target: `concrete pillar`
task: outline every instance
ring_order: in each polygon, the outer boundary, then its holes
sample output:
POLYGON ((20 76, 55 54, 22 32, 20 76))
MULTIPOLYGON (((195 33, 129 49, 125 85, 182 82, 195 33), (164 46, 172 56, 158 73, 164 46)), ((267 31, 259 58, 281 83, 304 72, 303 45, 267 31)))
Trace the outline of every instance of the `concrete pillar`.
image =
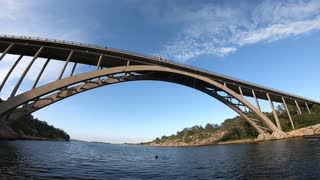
POLYGON ((274 115, 275 120, 278 128, 282 131, 281 125, 280 124, 279 119, 273 104, 271 99, 268 93, 267 92, 267 97, 269 102, 274 115))
POLYGON ((310 109, 307 103, 304 104, 306 105, 309 115, 311 113, 310 109))
POLYGON ((34 62, 38 57, 42 51, 43 49, 43 47, 41 47, 37 52, 31 61, 26 68, 23 73, 20 77, 10 96, 10 98, 14 97, 16 93, 24 78, 27 73, 31 67, 34 62))
POLYGON ((295 129, 291 115, 286 103, 285 99, 282 97, 282 100, 287 112, 290 122, 291 125, 293 129, 295 129))
POLYGON ((100 67, 103 56, 104 55, 100 55, 97 65, 96 70, 99 70, 99 66, 100 67))
POLYGON ((252 88, 252 93, 255 100, 257 106, 260 111, 261 111, 261 109, 257 98, 253 89, 252 88))
POLYGON ((50 60, 51 59, 47 59, 45 63, 39 73, 32 87, 33 90, 37 85, 40 79, 40 78, 42 75, 50 60))
MULTIPOLYGON (((96 70, 102 69, 101 68, 101 63, 103 56, 104 55, 100 55, 97 65, 96 70)), ((102 77, 98 77, 97 81, 98 80, 99 83, 101 78, 102 77)))
POLYGON ((73 76, 75 69, 77 65, 77 62, 75 62, 70 74, 70 77, 73 76))
POLYGON ((58 78, 59 81, 61 79, 68 64, 72 56, 74 51, 71 51, 67 59, 61 72, 58 78))
POLYGON ((10 51, 14 44, 12 44, 14 43, 10 44, 2 54, 0 57, 0 61, 4 58, 6 54, 10 51))
MULTIPOLYGON (((241 96, 244 98, 242 90, 242 89, 239 85, 239 91, 241 96)), ((247 112, 247 108, 245 106, 244 108, 245 112, 247 112)))
POLYGON ((302 112, 297 101, 295 99, 295 103, 297 108, 298 114, 300 114, 301 116, 302 112))
MULTIPOLYGON (((128 60, 127 59, 125 64, 126 66, 130 66, 130 61, 128 60)), ((125 75, 125 77, 127 77, 129 73, 126 72, 125 75)), ((100 81, 100 76, 99 79, 100 81)))
POLYGON ((11 75, 12 72, 23 57, 23 55, 19 56, 18 58, 10 69, 9 72, 8 72, 3 80, 3 81, 0 86, 0 91, 1 91, 10 75, 11 75))

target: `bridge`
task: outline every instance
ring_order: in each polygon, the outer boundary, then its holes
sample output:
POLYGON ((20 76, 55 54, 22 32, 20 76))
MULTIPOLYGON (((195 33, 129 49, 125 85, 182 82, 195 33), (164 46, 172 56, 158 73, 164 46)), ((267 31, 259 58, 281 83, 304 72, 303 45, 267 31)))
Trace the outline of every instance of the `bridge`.
POLYGON ((117 83, 141 80, 148 80, 170 82, 190 87, 205 93, 221 102, 236 112, 246 120, 259 134, 258 139, 282 138, 286 137, 286 133, 282 129, 274 103, 281 103, 285 107, 292 129, 295 129, 292 117, 292 110, 299 114, 306 113, 310 113, 311 107, 315 105, 320 105, 320 102, 259 85, 201 69, 170 61, 161 57, 151 56, 105 47, 66 41, 20 36, 16 36, 0 35, 0 66, 3 59, 8 55, 15 55, 17 58, 0 84, 0 93, 6 84, 8 79, 17 65, 27 57, 31 58, 31 60, 15 83, 14 88, 6 100, 0 101, 0 122, 6 123, 10 123, 26 115, 59 101, 82 92, 96 88, 117 83), (63 61, 64 64, 58 77, 54 81, 45 83, 39 87, 38 83, 51 61, 63 61), (21 85, 27 74, 35 61, 43 61, 43 64, 29 89, 18 94, 21 85), (271 107, 274 119, 269 118, 262 111, 260 107, 259 100, 268 100, 271 107), (92 71, 76 74, 75 69, 82 64, 94 66, 92 71), (72 67, 70 72, 65 72, 68 66, 72 67), (251 103, 248 98, 254 98, 255 103, 251 103))

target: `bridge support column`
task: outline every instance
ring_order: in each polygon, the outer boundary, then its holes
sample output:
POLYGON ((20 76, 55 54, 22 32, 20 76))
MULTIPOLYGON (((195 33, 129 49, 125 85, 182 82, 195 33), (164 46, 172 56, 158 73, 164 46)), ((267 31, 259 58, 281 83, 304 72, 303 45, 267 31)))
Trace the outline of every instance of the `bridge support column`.
POLYGON ((269 140, 273 138, 272 137, 269 133, 261 133, 263 134, 259 134, 256 140, 261 141, 269 140))
MULTIPOLYGON (((96 70, 100 70, 99 69, 101 65, 101 63, 103 56, 104 55, 100 55, 99 58, 97 65, 96 70)), ((98 77, 98 82, 101 78, 102 77, 98 77)))
POLYGON ((77 65, 77 63, 74 63, 73 67, 70 74, 70 77, 74 75, 74 72, 77 65))
POLYGON ((99 70, 103 56, 104 55, 100 55, 99 58, 97 65, 96 70, 99 70))
POLYGON ((72 56, 74 51, 71 51, 70 54, 69 54, 67 59, 61 72, 58 78, 59 81, 61 79, 68 64, 72 56))
POLYGON ((14 44, 13 43, 9 45, 7 49, 6 47, 6 49, 2 54, 0 57, 0 61, 4 58, 6 54, 10 51, 14 44))
POLYGON ((42 75, 50 60, 51 59, 47 59, 45 63, 39 73, 32 87, 33 90, 37 85, 42 75))
POLYGON ((281 125, 280 124, 279 119, 273 104, 271 99, 268 93, 267 92, 267 97, 269 102, 274 115, 275 120, 278 128, 282 131, 281 125))
MULTIPOLYGON (((239 85, 239 91, 241 96, 244 98, 242 90, 242 89, 239 85)), ((247 108, 245 106, 244 108, 245 112, 247 112, 247 108)))
POLYGON ((3 81, 0 86, 0 91, 1 91, 10 75, 11 75, 12 72, 23 57, 23 55, 21 55, 21 57, 20 55, 16 61, 15 61, 13 65, 10 69, 9 71, 6 75, 3 81))
POLYGON ((297 108, 298 114, 300 114, 301 116, 302 112, 297 101, 295 99, 295 103, 297 108))
POLYGON ((17 83, 12 92, 10 96, 10 98, 14 97, 16 93, 24 78, 27 73, 30 69, 32 65, 38 57, 42 51, 43 49, 43 47, 41 47, 37 52, 36 54, 30 62, 24 71, 17 83))
POLYGON ((292 118, 290 112, 288 108, 285 100, 283 96, 282 99, 282 100, 287 112, 290 122, 290 123, 292 127, 292 129, 295 129, 292 118))
POLYGON ((309 115, 311 113, 310 109, 307 103, 304 104, 306 105, 309 115))
POLYGON ((254 97, 256 104, 259 110, 261 111, 261 109, 257 98, 253 89, 252 88, 252 93, 254 97))

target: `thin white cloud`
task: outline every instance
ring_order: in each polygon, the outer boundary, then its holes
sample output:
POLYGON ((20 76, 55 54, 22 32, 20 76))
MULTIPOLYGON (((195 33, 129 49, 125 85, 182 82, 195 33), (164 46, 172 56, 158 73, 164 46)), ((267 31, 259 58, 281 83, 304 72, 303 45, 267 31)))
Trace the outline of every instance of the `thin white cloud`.
POLYGON ((221 57, 228 55, 235 52, 242 46, 263 42, 271 42, 289 37, 298 36, 315 31, 320 29, 320 1, 315 0, 311 1, 295 0, 297 1, 262 1, 255 5, 246 4, 246 8, 239 8, 214 4, 209 4, 190 11, 190 9, 175 9, 170 16, 170 23, 180 24, 182 28, 175 38, 165 44, 161 54, 168 58, 180 61, 184 61, 204 55, 213 55, 221 57))
POLYGON ((268 27, 259 29, 254 31, 242 33, 243 34, 236 35, 235 42, 236 43, 237 43, 241 46, 249 44, 253 44, 258 42, 265 41, 271 42, 291 36, 295 36, 309 32, 315 31, 316 30, 320 30, 320 19, 318 18, 314 18, 316 19, 301 21, 293 22, 285 24, 275 24, 268 27))
POLYGON ((319 15, 320 8, 320 4, 319 0, 314 0, 302 1, 304 0, 276 1, 267 0, 265 1, 261 1, 263 2, 254 9, 252 18, 255 24, 269 24, 286 23, 294 21, 304 20, 307 18, 311 18, 311 17, 319 15))
MULTIPOLYGON (((87 23, 79 25, 74 23, 69 17, 62 18, 50 13, 52 12, 42 13, 36 8, 47 5, 45 1, 29 0, 31 1, 9 0, 0 0, 0 34, 28 36, 50 38, 66 40, 71 40, 79 42, 88 42, 90 37, 87 32, 89 28, 85 27, 92 27, 91 29, 97 26, 96 21, 88 21, 87 23)), ((0 97, 4 99, 8 97, 17 80, 21 75, 27 65, 30 61, 30 57, 24 57, 10 76, 4 88, 0 93, 0 97)), ((37 76, 45 60, 43 59, 38 59, 32 66, 32 67, 26 76, 23 82, 27 81, 29 83, 23 83, 19 91, 20 92, 28 90, 37 76)), ((46 69, 39 84, 44 81, 48 82, 56 79, 62 68, 64 62, 55 61, 51 61, 49 66, 46 69)), ((17 57, 18 56, 7 56, 0 62, 0 84, 17 57)), ((70 67, 70 66, 66 70, 67 73, 70 67)))
POLYGON ((230 54, 235 52, 236 50, 236 48, 232 47, 224 47, 220 48, 217 48, 217 50, 216 54, 220 56, 225 56, 226 54, 230 54))
MULTIPOLYGON (((31 0, 27 1, 13 0, 0 0, 0 26, 1 28, 0 33, 3 34, 15 35, 28 36, 49 38, 64 39, 72 40, 80 42, 88 41, 88 37, 83 34, 86 34, 85 28, 81 28, 78 24, 76 24, 68 17, 62 18, 52 14, 52 12, 42 13, 38 8, 45 6, 46 1, 41 1, 31 0)), ((85 24, 86 27, 95 26, 89 22, 85 24)))

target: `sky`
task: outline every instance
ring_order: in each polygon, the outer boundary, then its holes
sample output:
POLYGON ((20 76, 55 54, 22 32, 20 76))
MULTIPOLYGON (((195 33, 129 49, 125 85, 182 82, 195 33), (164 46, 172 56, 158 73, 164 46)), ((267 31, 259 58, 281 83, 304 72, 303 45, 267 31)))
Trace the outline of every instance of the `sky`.
MULTIPOLYGON (((167 0, 124 0, 120 1, 104 0, 71 0, 67 1, 57 0, 0 0, 0 34, 18 35, 59 39, 100 45, 152 55, 161 56, 173 61, 194 66, 302 96, 315 100, 320 101, 320 70, 320 0, 248 1, 217 1, 201 0, 197 1, 167 0)), ((71 97, 35 112, 34 116, 66 131, 75 139, 116 143, 149 141, 163 135, 170 135, 187 127, 209 123, 220 123, 227 118, 238 115, 218 101, 194 89, 171 83, 148 81, 141 81, 116 84, 96 89, 71 97)), ((30 58, 24 58, 15 70, 0 95, 4 99, 8 96, 14 85, 30 58)), ((41 80, 40 84, 56 79, 63 65, 63 62, 52 62, 41 80)), ((43 61, 37 61, 27 75, 18 93, 22 93, 30 87, 41 66, 43 61)), ((0 82, 14 61, 15 56, 7 56, 0 64, 0 82)), ((268 102, 261 101, 263 111, 271 111, 268 102)), ((91 67, 79 66, 77 73, 88 71, 91 67)), ((72 67, 68 66, 67 71, 72 67)))

